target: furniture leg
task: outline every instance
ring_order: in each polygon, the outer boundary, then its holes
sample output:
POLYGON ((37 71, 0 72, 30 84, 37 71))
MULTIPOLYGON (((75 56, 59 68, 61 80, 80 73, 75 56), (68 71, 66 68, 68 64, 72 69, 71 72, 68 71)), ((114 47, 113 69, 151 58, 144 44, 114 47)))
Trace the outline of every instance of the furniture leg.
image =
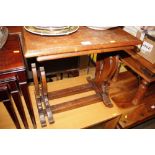
POLYGON ((118 78, 121 66, 121 63, 118 59, 118 65, 115 73, 112 79, 113 82, 116 82, 118 78))
POLYGON ((99 81, 101 72, 103 68, 103 62, 101 61, 97 61, 96 64, 95 77, 96 84, 98 81, 99 81))
POLYGON ((109 107, 112 107, 112 104, 110 100, 109 93, 109 87, 110 83, 108 82, 103 82, 101 86, 102 90, 102 94, 100 95, 102 95, 102 99, 103 99, 105 105, 109 107))
POLYGON ((46 113, 48 118, 49 123, 53 123, 54 121, 52 112, 49 102, 48 97, 47 86, 46 77, 44 69, 44 67, 40 67, 40 73, 41 77, 40 75, 41 81, 41 88, 42 100, 44 103, 46 109, 46 113))
POLYGON ((26 103, 27 108, 29 112, 31 120, 33 124, 34 128, 36 128, 36 123, 33 109, 32 104, 30 97, 30 96, 27 83, 26 80, 26 78, 25 71, 20 72, 18 74, 19 86, 22 92, 24 99, 26 103))
POLYGON ((103 99, 103 103, 104 102, 106 106, 111 107, 112 107, 112 104, 110 100, 109 93, 109 86, 112 79, 118 68, 119 58, 117 54, 116 56, 112 56, 104 58, 102 61, 98 62, 97 63, 96 74, 95 81, 98 86, 101 87, 102 92, 101 93, 103 99))
POLYGON ((29 128, 25 113, 22 103, 20 95, 18 89, 16 82, 17 81, 11 81, 10 80, 9 85, 11 92, 13 98, 17 108, 22 120, 25 127, 25 128, 29 128))
POLYGON ((8 86, 2 86, 4 87, 0 87, 0 101, 1 99, 3 103, 8 112, 12 119, 17 129, 21 129, 21 127, 18 120, 17 116, 15 112, 15 110, 11 101, 7 87, 8 86))
POLYGON ((136 105, 140 104, 140 103, 144 97, 144 96, 148 89, 149 83, 148 81, 147 83, 147 81, 143 79, 140 84, 137 91, 135 96, 134 97, 132 101, 132 104, 136 105))
POLYGON ((40 90, 38 80, 37 72, 36 68, 36 64, 34 62, 32 65, 31 63, 33 77, 35 89, 35 94, 36 102, 38 110, 40 121, 42 127, 43 127, 47 126, 45 118, 45 116, 42 104, 40 90))

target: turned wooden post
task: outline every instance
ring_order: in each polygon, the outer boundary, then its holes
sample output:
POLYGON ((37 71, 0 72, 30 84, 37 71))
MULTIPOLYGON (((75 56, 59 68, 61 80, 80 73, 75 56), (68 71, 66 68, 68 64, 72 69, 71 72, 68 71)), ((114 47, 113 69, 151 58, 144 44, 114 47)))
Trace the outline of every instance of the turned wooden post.
POLYGON ((132 104, 136 105, 140 104, 140 103, 142 100, 148 88, 149 82, 148 82, 143 79, 140 84, 137 91, 135 96, 132 101, 132 104))

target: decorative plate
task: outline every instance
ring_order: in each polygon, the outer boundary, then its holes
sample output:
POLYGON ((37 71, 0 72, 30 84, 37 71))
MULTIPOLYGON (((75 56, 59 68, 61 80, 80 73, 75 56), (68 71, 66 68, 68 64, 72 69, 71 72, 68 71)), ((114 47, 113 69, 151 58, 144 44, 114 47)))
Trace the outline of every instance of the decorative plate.
POLYGON ((43 26, 25 26, 24 28, 28 31, 35 34, 49 36, 55 36, 68 35, 77 31, 79 27, 80 26, 61 26, 63 27, 55 26, 56 27, 49 26, 43 27, 45 26, 41 27, 43 26))
POLYGON ((112 28, 117 26, 106 27, 108 26, 87 26, 88 28, 96 30, 106 30, 112 28))
POLYGON ((68 26, 35 26, 35 28, 45 30, 45 29, 48 30, 59 30, 64 29, 70 27, 68 26))

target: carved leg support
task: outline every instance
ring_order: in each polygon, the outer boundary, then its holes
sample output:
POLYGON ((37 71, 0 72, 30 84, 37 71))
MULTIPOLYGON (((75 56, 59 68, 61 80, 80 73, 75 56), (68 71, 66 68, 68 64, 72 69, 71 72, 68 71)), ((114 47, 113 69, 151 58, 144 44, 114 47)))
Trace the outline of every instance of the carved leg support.
POLYGON ((34 78, 35 92, 36 100, 39 114, 40 120, 42 127, 43 127, 47 126, 46 122, 45 115, 43 107, 43 103, 44 104, 45 110, 48 120, 48 121, 50 124, 54 122, 52 111, 49 103, 48 97, 47 86, 46 77, 44 69, 44 67, 40 67, 40 78, 41 88, 39 85, 37 73, 36 66, 35 64, 30 65, 32 66, 33 80, 34 78))
POLYGON ((118 78, 121 66, 121 63, 118 59, 118 64, 116 65, 118 65, 115 73, 112 79, 113 82, 116 82, 118 78))
POLYGON ((52 111, 49 103, 48 97, 47 86, 46 77, 44 69, 44 67, 40 67, 40 71, 41 77, 40 75, 41 81, 41 88, 42 100, 44 103, 46 109, 46 113, 48 118, 48 120, 50 124, 54 122, 52 111))
POLYGON ((141 103, 142 99, 143 99, 146 92, 148 88, 149 84, 148 82, 143 79, 140 84, 135 96, 132 101, 132 104, 137 105, 141 103))
POLYGON ((109 93, 109 83, 107 82, 103 82, 102 87, 102 98, 104 102, 105 105, 109 107, 112 107, 112 104, 110 100, 109 93))
POLYGON ((41 126, 43 127, 47 126, 45 118, 44 110, 43 109, 42 102, 39 96, 39 98, 37 97, 36 97, 36 101, 39 115, 41 126))
POLYGON ((35 94, 36 102, 37 106, 40 119, 41 126, 43 127, 47 126, 46 122, 43 108, 40 94, 40 90, 38 80, 37 72, 35 63, 34 63, 30 66, 32 67, 32 71, 34 83, 35 89, 35 94))
POLYGON ((96 79, 95 77, 96 84, 101 86, 102 93, 101 93, 103 100, 104 104, 109 107, 112 107, 112 104, 110 100, 109 93, 109 86, 112 79, 117 70, 118 70, 119 57, 118 55, 116 56, 112 56, 106 57, 102 60, 104 61, 97 62, 96 71, 96 79))

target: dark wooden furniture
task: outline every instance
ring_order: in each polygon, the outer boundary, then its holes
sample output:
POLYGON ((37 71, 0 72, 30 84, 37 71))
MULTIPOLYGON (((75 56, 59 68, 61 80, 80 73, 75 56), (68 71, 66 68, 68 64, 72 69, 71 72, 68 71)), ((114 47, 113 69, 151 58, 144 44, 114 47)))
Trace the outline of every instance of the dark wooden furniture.
MULTIPOLYGON (((8 39, 5 45, 0 51, 0 84, 1 84, 5 85, 5 89, 1 89, 5 91, 3 93, 7 94, 7 93, 11 94, 12 97, 18 110, 20 116, 22 120, 25 127, 25 128, 29 128, 27 121, 21 98, 21 92, 25 100, 31 119, 34 126, 36 129, 36 124, 31 101, 29 94, 27 82, 26 73, 26 69, 24 63, 22 52, 19 35, 17 34, 13 34, 8 36, 8 39)), ((4 96, 2 95, 0 97, 4 102, 4 96)), ((15 117, 14 119, 12 114, 11 116, 15 123, 15 117)), ((18 120, 17 122, 16 127, 19 128, 18 124, 18 120)), ((8 98, 6 95, 5 98, 8 98)), ((14 113, 13 110, 12 113, 14 113)))
POLYGON ((12 119, 17 129, 20 129, 21 127, 16 114, 15 111, 14 106, 13 108, 13 104, 11 100, 9 89, 7 85, 5 84, 0 84, 0 101, 2 101, 4 105, 12 119))
POLYGON ((21 34, 23 27, 21 26, 7 26, 9 33, 14 34, 21 34))
MULTIPOLYGON (((67 89, 59 91, 52 93, 56 95, 52 96, 50 92, 47 94, 47 90, 46 81, 43 82, 40 88, 38 88, 37 73, 34 63, 32 67, 34 78, 36 98, 42 126, 46 125, 45 124, 45 116, 48 112, 49 103, 45 103, 44 99, 48 94, 48 98, 45 99, 51 99, 60 96, 66 96, 72 94, 76 94, 83 91, 84 92, 90 89, 95 90, 96 94, 94 96, 90 96, 86 98, 83 98, 65 103, 61 103, 60 105, 55 106, 51 106, 51 113, 57 112, 64 111, 68 109, 72 109, 78 107, 88 104, 96 103, 97 101, 102 100, 106 106, 111 107, 112 104, 109 98, 108 87, 109 89, 109 84, 114 75, 117 71, 118 66, 119 62, 119 58, 116 51, 131 49, 133 49, 135 45, 141 44, 141 41, 124 31, 120 28, 116 28, 104 31, 98 31, 90 29, 86 27, 80 27, 78 31, 68 36, 50 37, 35 35, 24 30, 23 31, 23 36, 24 57, 29 58, 36 57, 37 61, 40 62, 50 60, 60 59, 65 58, 91 54, 92 53, 107 53, 103 59, 97 62, 96 67, 96 73, 95 80, 88 79, 89 84, 85 86, 81 85, 77 87, 71 87, 67 89), (44 103, 45 107, 45 114, 42 106, 40 111, 40 105, 43 106, 42 103, 44 103)), ((40 68, 40 75, 44 74, 44 70, 40 68)), ((52 117, 47 117, 50 119, 52 117)))
MULTIPOLYGON (((68 58, 67 58, 62 61, 61 59, 57 60, 42 62, 38 62, 36 59, 36 57, 32 57, 30 58, 26 58, 25 60, 28 82, 32 82, 33 81, 32 76, 31 67, 31 63, 36 63, 38 67, 44 66, 46 71, 46 77, 47 75, 49 82, 54 77, 56 77, 60 79, 63 79, 63 74, 66 73, 69 75, 67 76, 75 77, 79 75, 79 65, 80 57, 68 58)), ((21 38, 21 35, 23 28, 22 26, 7 26, 8 30, 10 34, 19 34, 21 38)))

